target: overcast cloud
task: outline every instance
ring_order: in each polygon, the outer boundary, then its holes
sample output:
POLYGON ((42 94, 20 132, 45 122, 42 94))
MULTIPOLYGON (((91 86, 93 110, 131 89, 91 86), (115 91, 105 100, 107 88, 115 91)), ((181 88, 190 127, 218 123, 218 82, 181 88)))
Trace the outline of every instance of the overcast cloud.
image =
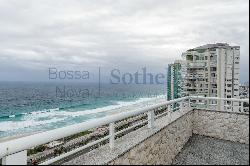
POLYGON ((177 59, 181 59, 181 53, 190 48, 209 43, 226 42, 232 45, 241 45, 241 82, 248 81, 249 62, 249 7, 248 0, 129 0, 19 0, 0 0, 0 80, 46 80, 49 67, 75 68, 80 67, 87 70, 93 71, 100 66, 104 68, 120 68, 131 71, 136 70, 141 67, 146 66, 155 71, 161 71, 170 63, 177 59))

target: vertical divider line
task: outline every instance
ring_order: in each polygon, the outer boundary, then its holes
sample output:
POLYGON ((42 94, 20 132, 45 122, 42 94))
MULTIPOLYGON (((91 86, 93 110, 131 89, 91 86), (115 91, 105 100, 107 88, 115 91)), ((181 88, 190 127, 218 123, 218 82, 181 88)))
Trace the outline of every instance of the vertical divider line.
POLYGON ((101 96, 101 67, 99 67, 99 71, 98 80, 98 95, 100 99, 101 96))

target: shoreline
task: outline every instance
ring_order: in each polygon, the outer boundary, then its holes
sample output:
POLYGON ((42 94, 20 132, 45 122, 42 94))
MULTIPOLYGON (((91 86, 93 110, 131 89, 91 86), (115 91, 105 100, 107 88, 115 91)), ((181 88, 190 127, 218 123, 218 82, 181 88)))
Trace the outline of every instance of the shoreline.
POLYGON ((9 136, 4 137, 0 138, 0 143, 6 142, 12 140, 24 137, 36 134, 40 133, 42 132, 35 132, 33 133, 27 133, 15 135, 9 136))
MULTIPOLYGON (((143 98, 141 98, 137 100, 134 101, 134 103, 131 103, 131 101, 127 102, 130 104, 122 106, 121 106, 117 108, 103 111, 106 115, 104 116, 107 116, 123 112, 124 111, 130 111, 138 107, 142 107, 146 105, 150 105, 160 101, 165 100, 164 95, 160 95, 155 97, 149 98, 147 98, 145 97, 146 100, 141 101, 139 100, 143 98), (138 102, 139 101, 141 102, 138 102)), ((15 139, 24 137, 32 135, 43 132, 45 131, 35 131, 33 132, 32 132, 21 134, 20 133, 15 135, 15 134, 8 136, 4 137, 0 137, 0 143, 9 141, 15 139)), ((121 102, 123 102, 122 100, 121 102)), ((93 114, 95 114, 94 112, 93 114)), ((64 125, 63 127, 65 127, 64 125)), ((53 130, 52 128, 51 130, 53 130)), ((49 131, 48 129, 47 131, 49 131)))

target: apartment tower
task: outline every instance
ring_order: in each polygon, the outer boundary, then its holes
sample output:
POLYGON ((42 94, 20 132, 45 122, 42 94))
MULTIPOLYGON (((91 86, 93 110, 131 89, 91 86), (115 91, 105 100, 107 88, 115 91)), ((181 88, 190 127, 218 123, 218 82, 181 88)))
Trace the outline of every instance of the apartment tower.
MULTIPOLYGON (((176 77, 175 75, 167 76, 172 79, 168 79, 168 87, 169 91, 173 91, 171 96, 188 95, 194 95, 208 97, 231 98, 239 98, 239 88, 240 66, 239 64, 240 60, 240 46, 231 46, 226 43, 218 43, 214 44, 209 44, 190 49, 183 53, 182 56, 183 60, 180 66, 184 68, 184 69, 177 68, 180 71, 185 73, 180 73, 181 77, 176 77), (172 85, 172 82, 181 82, 179 85, 183 88, 176 87, 172 85), (174 93, 176 90, 179 95, 174 93), (179 79, 178 81, 173 79, 179 79), (177 90, 174 89, 177 88, 177 90)), ((222 110, 239 110, 239 102, 229 102, 224 103, 213 101, 210 105, 216 104, 222 110)), ((175 70, 175 67, 170 66, 168 72, 175 70)), ((204 101, 199 102, 204 104, 204 101)))
POLYGON ((186 71, 186 62, 182 60, 176 60, 173 64, 169 64, 168 67, 168 73, 167 80, 168 78, 167 87, 167 96, 168 100, 171 100, 183 97, 187 95, 183 89, 184 89, 185 84, 184 79, 187 72, 186 71))

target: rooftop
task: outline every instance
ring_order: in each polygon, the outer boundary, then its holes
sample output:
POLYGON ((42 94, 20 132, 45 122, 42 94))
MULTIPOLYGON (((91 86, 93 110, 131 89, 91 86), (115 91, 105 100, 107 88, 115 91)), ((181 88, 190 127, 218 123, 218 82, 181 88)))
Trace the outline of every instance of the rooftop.
POLYGON ((193 135, 189 140, 182 150, 176 157, 173 162, 173 165, 191 165, 189 164, 196 165, 248 165, 249 163, 249 145, 219 139, 197 135, 193 135))
POLYGON ((230 46, 229 44, 225 43, 217 43, 215 44, 208 44, 197 47, 189 50, 187 51, 192 51, 204 49, 220 48, 240 48, 240 46, 230 46))
POLYGON ((109 164, 114 165, 163 164, 243 164, 249 164, 249 112, 244 109, 244 103, 249 103, 248 99, 219 98, 215 97, 188 96, 181 98, 157 103, 133 110, 73 125, 8 141, 0 143, 0 165, 11 165, 29 164, 27 152, 31 148, 61 139, 80 132, 89 130, 97 127, 106 126, 108 130, 108 135, 98 136, 90 142, 84 142, 80 145, 75 146, 60 153, 55 153, 40 160, 36 158, 30 158, 40 164, 46 165, 59 163, 65 165, 78 165, 93 164, 98 165, 109 164), (224 108, 224 103, 228 101, 240 104, 239 106, 233 105, 231 110, 224 108), (218 104, 209 104, 213 101, 218 104))

